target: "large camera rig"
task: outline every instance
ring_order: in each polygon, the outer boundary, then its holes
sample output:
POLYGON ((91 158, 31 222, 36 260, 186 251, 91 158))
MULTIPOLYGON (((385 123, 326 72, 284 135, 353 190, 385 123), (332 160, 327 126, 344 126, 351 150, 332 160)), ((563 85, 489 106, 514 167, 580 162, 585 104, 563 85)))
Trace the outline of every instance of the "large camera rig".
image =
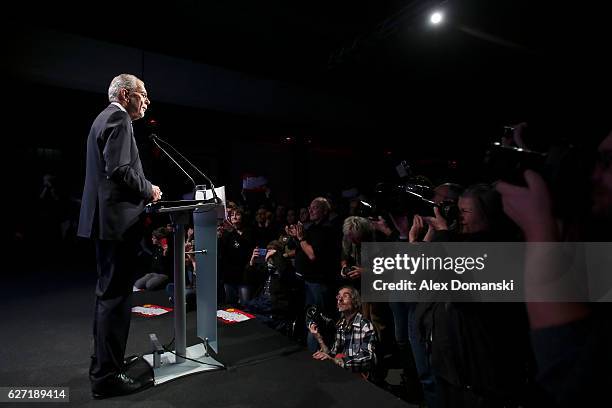
POLYGON ((484 174, 489 182, 504 181, 517 185, 526 186, 524 175, 525 170, 532 170, 540 174, 546 182, 553 197, 554 206, 553 210, 557 216, 564 218, 580 212, 586 212, 589 204, 590 175, 594 161, 592 155, 588 155, 585 149, 566 140, 561 139, 553 142, 541 150, 532 150, 524 147, 509 145, 499 142, 492 143, 486 151, 484 159, 484 174))
POLYGON ((409 182, 402 184, 378 183, 375 188, 376 198, 376 207, 379 212, 388 212, 396 214, 404 214, 410 217, 416 215, 431 217, 435 216, 434 208, 438 208, 439 212, 447 221, 449 225, 458 219, 458 210, 456 202, 448 200, 437 203, 432 200, 434 193, 434 188, 425 185, 409 182))

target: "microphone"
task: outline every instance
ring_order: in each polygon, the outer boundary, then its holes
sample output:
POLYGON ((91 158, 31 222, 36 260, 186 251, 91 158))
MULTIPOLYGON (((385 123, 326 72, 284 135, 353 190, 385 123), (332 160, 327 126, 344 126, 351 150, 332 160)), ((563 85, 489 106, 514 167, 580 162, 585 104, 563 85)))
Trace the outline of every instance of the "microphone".
MULTIPOLYGON (((214 199, 217 204, 221 203, 221 199, 217 195, 214 184, 211 179, 192 163, 176 149, 169 143, 160 138, 154 133, 150 134, 150 139, 154 141, 157 146, 168 155, 168 154, 157 142, 161 142, 173 150, 181 158, 191 166, 191 168, 196 170, 210 185, 212 190, 212 194, 214 199)), ((193 183, 193 179, 190 176, 190 178, 193 183)), ((195 182, 194 184, 194 191, 195 189, 195 182)), ((181 170, 186 173, 182 168, 181 170)))
POLYGON ((157 142, 158 138, 155 134, 150 134, 149 138, 157 147, 165 153, 167 157, 169 157, 174 163, 190 180, 193 185, 195 191, 196 185, 196 184, 194 180, 172 156, 157 142))

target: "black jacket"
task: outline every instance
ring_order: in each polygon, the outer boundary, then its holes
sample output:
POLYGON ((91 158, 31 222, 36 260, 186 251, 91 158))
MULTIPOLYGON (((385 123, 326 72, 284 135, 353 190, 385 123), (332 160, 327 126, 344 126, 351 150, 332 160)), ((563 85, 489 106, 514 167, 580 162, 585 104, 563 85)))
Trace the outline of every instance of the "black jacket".
POLYGON ((111 104, 99 114, 93 123, 88 137, 87 146, 86 177, 82 199, 78 231, 78 236, 88 238, 97 238, 105 240, 120 240, 127 229, 137 222, 146 202, 150 200, 152 193, 151 183, 145 178, 129 115, 115 105, 111 104), (97 225, 93 224, 97 219, 97 225))

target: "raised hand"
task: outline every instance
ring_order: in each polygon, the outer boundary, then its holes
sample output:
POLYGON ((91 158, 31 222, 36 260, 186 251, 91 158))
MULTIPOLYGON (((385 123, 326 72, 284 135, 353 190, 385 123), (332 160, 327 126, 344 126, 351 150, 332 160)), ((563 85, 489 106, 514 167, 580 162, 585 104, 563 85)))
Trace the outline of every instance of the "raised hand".
POLYGON ((523 231, 526 240, 531 241, 542 242, 555 241, 557 237, 557 230, 555 221, 552 212, 551 197, 544 179, 537 173, 531 170, 525 170, 524 177, 528 187, 514 185, 501 181, 496 183, 496 189, 501 194, 504 211, 523 231))
POLYGON ((413 222, 409 232, 409 242, 416 242, 424 229, 425 223, 424 218, 417 214, 415 214, 413 218, 413 222))

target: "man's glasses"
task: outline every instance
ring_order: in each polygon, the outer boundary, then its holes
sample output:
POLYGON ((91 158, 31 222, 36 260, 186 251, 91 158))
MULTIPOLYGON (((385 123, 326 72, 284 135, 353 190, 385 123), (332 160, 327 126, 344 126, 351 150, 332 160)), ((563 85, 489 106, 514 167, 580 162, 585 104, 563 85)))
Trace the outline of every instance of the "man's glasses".
POLYGON ((133 93, 138 94, 142 96, 144 99, 148 100, 148 94, 146 92, 142 92, 133 90, 129 92, 133 93))
POLYGON ((336 297, 336 300, 345 299, 351 299, 352 297, 350 293, 345 293, 341 295, 339 293, 336 297))

